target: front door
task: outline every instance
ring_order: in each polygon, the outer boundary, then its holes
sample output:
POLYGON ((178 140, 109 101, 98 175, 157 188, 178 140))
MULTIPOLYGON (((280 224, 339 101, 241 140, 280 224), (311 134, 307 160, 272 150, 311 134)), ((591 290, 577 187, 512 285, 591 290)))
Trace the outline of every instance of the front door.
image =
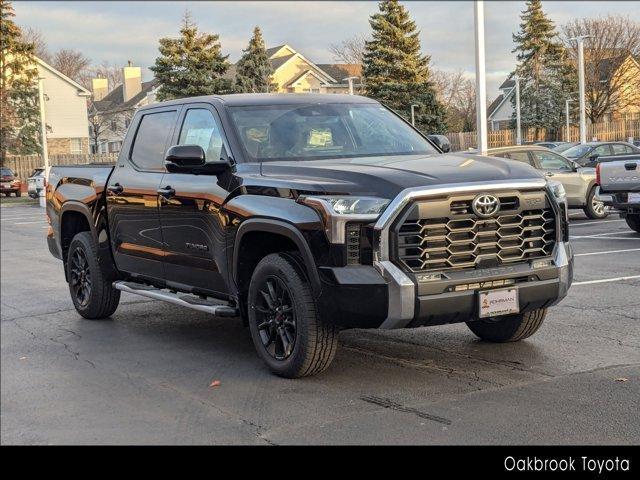
POLYGON ((107 187, 107 208, 112 248, 116 265, 118 269, 136 276, 160 280, 164 278, 163 261, 164 253, 158 209, 158 191, 164 171, 164 155, 178 116, 178 112, 175 108, 171 110, 152 110, 140 116, 131 127, 132 139, 128 137, 114 171, 109 180, 107 187))
MULTIPOLYGON (((160 191, 164 190, 166 194, 160 196, 159 204, 160 218, 165 251, 165 277, 167 284, 203 292, 223 295, 227 293, 227 286, 222 274, 225 270, 225 232, 226 217, 220 208, 228 194, 227 187, 229 176, 198 175, 181 173, 166 173, 162 179, 160 191)), ((217 113, 210 105, 194 104, 185 107, 179 122, 180 128, 174 133, 173 144, 182 145, 199 145, 204 149, 206 161, 219 161, 229 151, 217 113)))
POLYGON ((566 193, 569 206, 576 206, 583 205, 586 199, 585 182, 578 172, 574 170, 572 163, 564 157, 553 152, 535 150, 531 152, 537 167, 544 172, 547 177, 558 182, 562 183, 566 193))

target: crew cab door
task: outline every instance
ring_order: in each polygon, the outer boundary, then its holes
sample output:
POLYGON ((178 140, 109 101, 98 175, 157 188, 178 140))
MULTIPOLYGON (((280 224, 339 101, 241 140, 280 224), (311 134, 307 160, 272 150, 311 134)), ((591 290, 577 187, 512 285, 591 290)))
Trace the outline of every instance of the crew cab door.
POLYGON ((164 253, 158 208, 158 189, 165 171, 164 160, 167 144, 171 138, 179 112, 178 107, 147 110, 134 120, 115 169, 108 181, 106 198, 112 249, 116 265, 119 270, 137 276, 160 280, 164 279, 163 259, 164 253))
MULTIPOLYGON (((163 177, 160 188, 159 208, 165 254, 165 278, 167 283, 205 293, 228 294, 225 279, 225 233, 226 217, 220 208, 228 193, 230 174, 214 175, 166 172, 163 177)), ((191 104, 184 107, 172 139, 172 145, 199 145, 205 151, 205 161, 218 161, 222 158, 227 158, 228 146, 218 114, 212 106, 207 104, 191 104)))
POLYGON ((586 186, 584 180, 581 176, 575 169, 573 165, 569 160, 562 156, 553 152, 542 151, 535 150, 531 152, 537 168, 543 171, 548 178, 562 183, 565 189, 569 205, 583 205, 586 200, 586 186))

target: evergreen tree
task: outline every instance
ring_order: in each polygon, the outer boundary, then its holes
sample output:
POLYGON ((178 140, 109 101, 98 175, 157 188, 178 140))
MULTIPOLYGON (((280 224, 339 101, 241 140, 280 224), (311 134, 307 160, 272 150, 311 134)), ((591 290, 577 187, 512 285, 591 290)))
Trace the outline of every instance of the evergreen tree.
POLYGON ((418 105, 415 109, 416 126, 425 133, 442 133, 446 129, 444 109, 436 98, 435 90, 429 78, 429 57, 421 55, 421 49, 419 37, 415 22, 411 20, 405 7, 396 0, 384 0, 379 3, 379 12, 371 16, 372 40, 366 42, 363 63, 363 76, 367 94, 393 109, 404 117, 410 119, 411 104, 418 105))
POLYGON ((0 138, 0 160, 3 165, 8 153, 19 154, 29 154, 38 153, 40 146, 40 126, 37 83, 38 73, 34 58, 34 45, 23 41, 20 28, 13 22, 14 13, 13 8, 9 2, 0 0, 0 138))
POLYGON ((158 99, 162 100, 203 95, 207 95, 229 93, 232 89, 231 81, 223 77, 229 68, 228 55, 222 55, 219 35, 199 33, 197 26, 191 19, 189 12, 184 15, 180 38, 161 38, 159 49, 161 55, 156 58, 155 65, 150 67, 159 83, 158 99))
MULTIPOLYGON (((567 53, 560 42, 553 23, 545 14, 540 0, 529 0, 521 16, 520 31, 512 36, 516 46, 513 52, 517 52, 518 64, 514 73, 520 78, 521 123, 523 127, 534 127, 537 133, 540 128, 553 129, 562 126, 565 100, 575 89, 575 72, 568 59, 567 53)), ((511 102, 515 107, 515 95, 511 102)))
POLYGON ((272 80, 273 70, 267 54, 265 45, 260 28, 256 26, 254 30, 247 49, 243 51, 243 55, 237 63, 235 84, 237 92, 244 93, 267 93, 271 91, 275 91, 277 87, 272 80))

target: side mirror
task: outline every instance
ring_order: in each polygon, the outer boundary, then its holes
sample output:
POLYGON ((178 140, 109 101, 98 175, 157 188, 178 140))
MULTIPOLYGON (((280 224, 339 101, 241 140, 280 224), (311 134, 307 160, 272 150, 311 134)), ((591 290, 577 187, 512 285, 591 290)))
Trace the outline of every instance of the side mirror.
POLYGON ((451 144, 448 138, 444 135, 439 135, 433 134, 426 137, 437 146, 443 153, 447 153, 451 151, 451 144))
POLYGON ((599 158, 599 154, 595 153, 591 155, 590 155, 589 159, 590 163, 594 163, 593 164, 597 163, 597 162, 599 158))
POLYGON ((222 159, 212 162, 206 162, 205 153, 203 149, 198 145, 176 145, 169 148, 165 157, 165 166, 170 173, 179 173, 202 174, 217 175, 229 169, 230 165, 228 161, 222 159))

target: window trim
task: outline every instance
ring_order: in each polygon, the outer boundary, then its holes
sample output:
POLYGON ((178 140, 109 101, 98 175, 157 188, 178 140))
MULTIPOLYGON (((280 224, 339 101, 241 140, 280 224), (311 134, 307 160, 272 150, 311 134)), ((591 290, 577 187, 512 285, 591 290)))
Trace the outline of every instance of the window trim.
MULTIPOLYGON (((137 139, 139 133, 139 129, 142 123, 143 118, 147 115, 174 112, 176 113, 176 119, 174 119, 173 125, 165 141, 164 148, 165 155, 168 148, 168 140, 173 138, 176 128, 176 120, 180 118, 182 110, 182 105, 177 105, 170 108, 165 107, 160 109, 150 109, 141 111, 136 121, 135 127, 135 131, 132 138, 127 153, 127 159, 132 168, 138 172, 155 173, 166 173, 167 171, 163 161, 161 169, 155 170, 144 169, 140 166, 132 159, 132 155, 137 139)), ((121 153, 123 149, 119 152, 121 153)))

